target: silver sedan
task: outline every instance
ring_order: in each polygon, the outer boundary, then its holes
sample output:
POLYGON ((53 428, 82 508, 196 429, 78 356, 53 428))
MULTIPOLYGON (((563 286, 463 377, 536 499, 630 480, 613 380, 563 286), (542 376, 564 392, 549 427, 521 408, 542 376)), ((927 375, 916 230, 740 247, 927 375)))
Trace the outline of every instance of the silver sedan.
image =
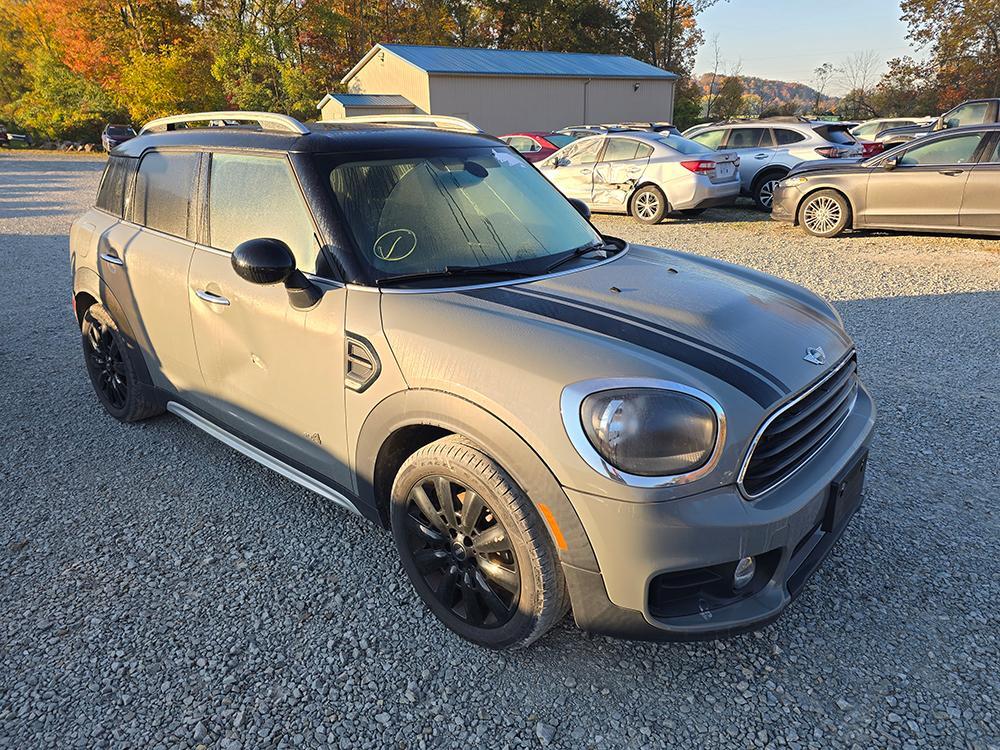
POLYGON ((739 157, 732 153, 718 152, 675 134, 637 131, 587 137, 568 145, 537 165, 543 174, 568 197, 581 200, 595 212, 628 213, 644 223, 657 224, 668 212, 695 216, 708 207, 733 204, 740 191, 739 157))

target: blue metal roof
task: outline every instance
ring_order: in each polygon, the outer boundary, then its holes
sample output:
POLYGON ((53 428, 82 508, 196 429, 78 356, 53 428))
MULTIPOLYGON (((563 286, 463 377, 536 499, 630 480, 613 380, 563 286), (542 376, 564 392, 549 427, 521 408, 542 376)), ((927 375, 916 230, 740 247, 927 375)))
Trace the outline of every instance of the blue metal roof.
POLYGON ((677 75, 630 57, 600 54, 549 52, 386 44, 379 46, 395 54, 429 73, 481 75, 542 76, 546 77, 676 79, 677 75))
POLYGON ((374 107, 383 106, 391 106, 412 107, 413 105, 406 97, 396 94, 356 94, 333 93, 328 96, 346 106, 370 106, 374 107))

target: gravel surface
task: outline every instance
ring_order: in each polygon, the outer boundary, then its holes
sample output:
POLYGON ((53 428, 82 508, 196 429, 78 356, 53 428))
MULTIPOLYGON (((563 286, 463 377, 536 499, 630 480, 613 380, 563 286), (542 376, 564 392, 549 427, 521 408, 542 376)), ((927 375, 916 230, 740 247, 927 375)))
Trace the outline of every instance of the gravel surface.
POLYGON ((780 621, 761 632, 711 644, 647 644, 584 636, 567 621, 529 650, 497 655, 461 641, 429 616, 403 577, 389 535, 258 466, 172 416, 126 427, 103 414, 86 378, 69 305, 67 224, 93 198, 102 164, 99 160, 44 154, 0 155, 0 411, 3 427, 0 443, 0 747, 95 747, 584 748, 713 747, 1000 748, 1000 579, 998 575, 998 325, 1000 318, 1000 242, 963 238, 868 234, 819 241, 746 210, 711 210, 700 219, 646 227, 616 216, 596 220, 607 232, 640 241, 714 255, 804 283, 835 301, 859 347, 862 372, 880 407, 865 504, 832 556, 780 621))

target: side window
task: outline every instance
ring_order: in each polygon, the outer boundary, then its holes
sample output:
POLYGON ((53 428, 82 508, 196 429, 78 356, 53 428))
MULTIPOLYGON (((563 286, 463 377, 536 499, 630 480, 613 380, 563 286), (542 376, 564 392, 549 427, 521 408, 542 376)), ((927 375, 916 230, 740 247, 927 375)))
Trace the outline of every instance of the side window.
POLYGON ((640 143, 637 150, 636 157, 638 159, 644 159, 650 157, 652 154, 654 149, 648 144, 640 143))
POLYGON ((625 138, 615 138, 613 137, 608 139, 607 145, 602 158, 603 162, 630 160, 636 158, 637 149, 640 144, 636 141, 625 138))
POLYGON ((97 207, 121 218, 123 214, 123 206, 128 170, 128 158, 113 156, 109 158, 99 190, 96 203, 97 207))
POLYGON ((312 221, 290 166, 284 158, 215 153, 211 158, 209 197, 210 244, 218 249, 230 252, 243 241, 265 237, 279 239, 288 245, 295 257, 298 269, 310 273, 316 273, 319 254, 312 221))
POLYGON ((774 131, 774 137, 778 146, 788 145, 805 140, 805 136, 793 130, 781 128, 776 128, 774 131))
POLYGON ((730 131, 730 135, 726 147, 728 149, 767 147, 771 147, 771 139, 768 130, 764 128, 735 128, 730 131))
POLYGON ((527 137, 521 136, 515 136, 508 139, 509 145, 520 153, 527 153, 535 150, 539 150, 537 146, 533 140, 527 137))
POLYGON ((916 166, 927 165, 931 166, 965 164, 971 162, 976 151, 983 137, 982 133, 957 136, 916 146, 906 151, 904 155, 899 159, 899 164, 906 166, 916 166))
MULTIPOLYGON (((887 126, 883 123, 876 122, 859 126, 851 130, 851 134, 857 138, 862 138, 867 139, 872 137, 887 126)), ((787 132, 781 129, 775 129, 775 135, 779 145, 782 145, 782 133, 787 132)))
POLYGON ((718 149, 722 141, 726 131, 721 128, 716 130, 709 130, 691 137, 690 139, 707 147, 713 149, 718 149))
POLYGON ((562 158, 568 158, 570 165, 579 165, 592 164, 597 162, 604 140, 602 137, 595 137, 580 142, 574 145, 572 153, 562 154, 562 158))
POLYGON ((944 124, 946 128, 950 128, 959 127, 964 125, 979 124, 985 122, 989 109, 989 102, 977 102, 959 106, 944 116, 944 124))
POLYGON ((1000 163, 1000 138, 996 139, 995 146, 992 150, 992 153, 985 154, 983 161, 986 163, 1000 163))
POLYGON ((146 154, 139 163, 133 206, 133 220, 148 227, 180 237, 191 237, 193 221, 193 200, 194 180, 200 154, 189 152, 165 152, 153 151, 146 154))

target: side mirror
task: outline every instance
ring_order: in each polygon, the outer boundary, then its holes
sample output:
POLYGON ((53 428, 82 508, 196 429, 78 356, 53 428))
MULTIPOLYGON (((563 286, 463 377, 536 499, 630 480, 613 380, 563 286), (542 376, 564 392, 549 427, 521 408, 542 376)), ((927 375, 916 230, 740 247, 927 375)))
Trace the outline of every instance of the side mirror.
POLYGON ((890 171, 895 169, 898 165, 898 160, 899 162, 897 155, 889 158, 882 162, 882 166, 884 170, 890 171))
POLYGON ((585 219, 589 221, 591 214, 589 207, 582 200, 574 198, 570 198, 569 201, 579 214, 585 219))
POLYGON ((231 263, 236 274, 248 282, 265 285, 274 284, 286 281, 295 270, 295 259, 287 244, 279 240, 270 238, 259 238, 245 241, 235 248, 231 257, 231 263))
POLYGON ((307 309, 315 305, 322 297, 322 291, 309 281, 302 272, 297 270, 294 256, 285 242, 271 238, 260 238, 245 241, 235 248, 231 257, 231 263, 236 274, 246 281, 256 284, 267 285, 283 283, 286 289, 292 306, 298 309, 307 309))

